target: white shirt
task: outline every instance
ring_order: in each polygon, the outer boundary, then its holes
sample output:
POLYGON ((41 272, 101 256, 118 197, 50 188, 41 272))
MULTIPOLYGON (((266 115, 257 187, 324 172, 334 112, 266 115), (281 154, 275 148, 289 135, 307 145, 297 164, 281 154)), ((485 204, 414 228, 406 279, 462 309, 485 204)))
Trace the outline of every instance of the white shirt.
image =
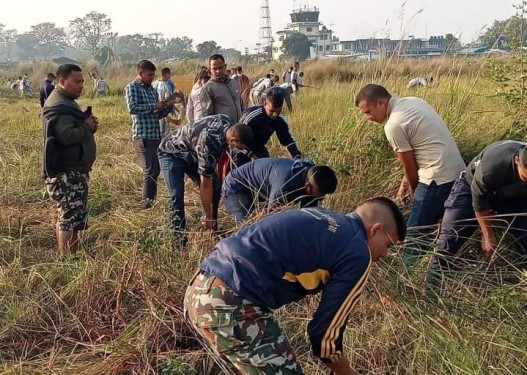
POLYGON ((417 88, 415 87, 422 86, 427 86, 428 82, 428 81, 426 78, 422 77, 418 77, 410 80, 407 86, 408 89, 417 88))
POLYGON ((96 83, 96 87, 98 92, 105 92, 107 87, 107 86, 106 82, 102 79, 97 79, 96 83))
POLYGON ((424 100, 414 97, 391 97, 388 108, 388 119, 384 127, 385 134, 394 151, 400 153, 413 151, 417 162, 419 182, 429 185, 433 180, 438 185, 454 181, 465 168, 465 165, 456 143, 447 126, 435 110, 424 100))
POLYGON ((202 87, 199 83, 195 83, 188 98, 187 109, 187 113, 186 113, 189 123, 193 123, 203 118, 204 117, 203 110, 200 97, 201 95, 202 87))
POLYGON ((284 83, 291 83, 291 72, 289 71, 285 71, 282 77, 284 81, 284 83))

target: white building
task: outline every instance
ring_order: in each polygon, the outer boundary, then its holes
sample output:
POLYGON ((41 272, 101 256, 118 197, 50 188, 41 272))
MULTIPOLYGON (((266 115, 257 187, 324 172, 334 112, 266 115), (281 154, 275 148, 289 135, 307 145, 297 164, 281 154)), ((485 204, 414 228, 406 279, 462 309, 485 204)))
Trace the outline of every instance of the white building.
POLYGON ((284 53, 282 49, 284 42, 288 35, 295 33, 300 33, 306 35, 312 45, 312 49, 316 56, 323 56, 331 54, 332 49, 333 31, 325 27, 319 20, 319 11, 317 7, 310 8, 305 6, 302 8, 294 11, 290 14, 292 22, 283 30, 276 33, 272 46, 272 53, 274 61, 280 59, 284 53))

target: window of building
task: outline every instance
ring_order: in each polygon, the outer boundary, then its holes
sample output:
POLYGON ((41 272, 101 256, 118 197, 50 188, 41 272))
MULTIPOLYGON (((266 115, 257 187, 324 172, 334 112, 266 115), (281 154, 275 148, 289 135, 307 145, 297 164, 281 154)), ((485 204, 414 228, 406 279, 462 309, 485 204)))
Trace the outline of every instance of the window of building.
POLYGON ((326 46, 326 51, 330 51, 331 50, 331 46, 329 45, 326 46))
POLYGON ((308 27, 307 30, 307 32, 312 32, 313 31, 312 27, 308 27))
POLYGON ((323 46, 318 46, 318 50, 321 51, 323 51, 323 46))

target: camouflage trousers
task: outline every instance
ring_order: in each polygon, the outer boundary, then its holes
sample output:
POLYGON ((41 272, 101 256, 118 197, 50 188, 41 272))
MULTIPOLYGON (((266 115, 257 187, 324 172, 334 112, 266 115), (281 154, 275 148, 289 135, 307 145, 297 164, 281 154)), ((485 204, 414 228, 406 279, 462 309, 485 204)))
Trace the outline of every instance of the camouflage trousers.
POLYGON ((58 224, 61 231, 77 231, 86 229, 88 216, 87 206, 88 196, 88 182, 89 178, 87 173, 70 171, 59 174, 57 177, 46 179, 46 189, 50 197, 57 202, 58 218, 58 224))
POLYGON ((302 375, 303 371, 295 356, 292 348, 271 311, 255 304, 241 297, 224 285, 217 283, 218 279, 213 276, 206 276, 200 273, 196 276, 186 292, 184 304, 187 317, 197 332, 220 356, 235 373, 246 375, 302 375))

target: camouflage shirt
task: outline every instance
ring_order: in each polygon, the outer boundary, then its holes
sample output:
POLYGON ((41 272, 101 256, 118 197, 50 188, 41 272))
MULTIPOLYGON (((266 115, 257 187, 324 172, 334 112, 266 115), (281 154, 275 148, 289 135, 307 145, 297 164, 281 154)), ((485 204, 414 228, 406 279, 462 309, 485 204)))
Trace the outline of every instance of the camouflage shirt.
POLYGON ((212 177, 214 173, 216 166, 222 154, 228 147, 226 136, 226 132, 234 123, 227 115, 219 115, 208 116, 197 121, 178 128, 170 132, 160 143, 159 150, 168 154, 171 154, 185 161, 189 166, 200 174, 206 177, 212 177))

